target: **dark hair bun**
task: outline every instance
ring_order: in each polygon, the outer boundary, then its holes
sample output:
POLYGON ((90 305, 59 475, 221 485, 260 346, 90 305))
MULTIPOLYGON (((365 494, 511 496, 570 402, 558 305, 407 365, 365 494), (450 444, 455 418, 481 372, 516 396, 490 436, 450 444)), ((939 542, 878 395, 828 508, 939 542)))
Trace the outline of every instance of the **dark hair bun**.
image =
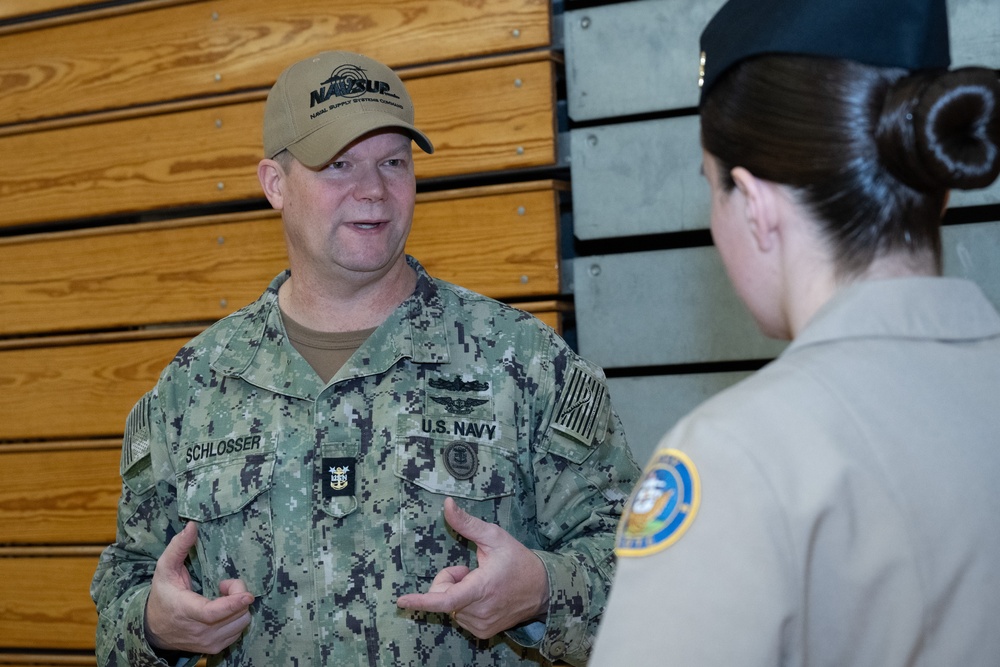
POLYGON ((1000 173, 1000 81, 992 70, 981 68, 963 68, 952 71, 936 73, 920 73, 898 80, 887 93, 877 133, 879 152, 885 165, 898 179, 917 190, 925 192, 952 188, 973 189, 989 186, 1000 173))

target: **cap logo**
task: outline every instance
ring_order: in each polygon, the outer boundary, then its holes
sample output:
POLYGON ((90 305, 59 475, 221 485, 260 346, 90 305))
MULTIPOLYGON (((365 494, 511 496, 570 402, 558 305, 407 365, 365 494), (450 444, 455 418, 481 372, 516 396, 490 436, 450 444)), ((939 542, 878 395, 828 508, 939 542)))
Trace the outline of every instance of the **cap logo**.
MULTIPOLYGON (((310 96, 310 108, 329 101, 332 97, 352 99, 358 98, 368 94, 372 94, 399 99, 398 95, 392 93, 389 84, 382 81, 370 80, 363 69, 354 65, 346 64, 338 67, 327 80, 323 81, 318 89, 311 91, 310 96)), ((397 103, 385 100, 378 100, 403 109, 402 105, 397 103)))

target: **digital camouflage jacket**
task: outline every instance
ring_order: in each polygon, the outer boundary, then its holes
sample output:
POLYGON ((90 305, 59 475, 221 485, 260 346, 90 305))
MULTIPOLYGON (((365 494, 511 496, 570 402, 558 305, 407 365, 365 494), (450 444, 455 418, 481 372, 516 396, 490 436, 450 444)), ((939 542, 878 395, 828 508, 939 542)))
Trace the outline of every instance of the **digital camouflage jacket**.
POLYGON ((617 520, 638 473, 600 371, 574 353, 559 336, 531 315, 431 277, 410 257, 419 279, 414 293, 370 337, 326 386, 287 340, 278 305, 278 289, 289 274, 278 275, 259 300, 224 319, 184 346, 127 418, 121 465, 123 482, 116 541, 103 553, 90 591, 98 609, 97 654, 99 665, 165 665, 144 640, 143 615, 156 559, 188 520, 200 525, 189 568, 196 592, 216 598, 221 579, 242 578, 256 598, 251 608, 252 621, 242 638, 208 664, 247 667, 344 665, 479 666, 586 662, 605 603, 614 568, 613 541, 617 520), (443 500, 450 495, 469 513, 501 526, 542 558, 550 581, 548 617, 482 642, 452 623, 446 615, 400 610, 394 602, 401 594, 426 591, 433 577, 447 565, 475 565, 475 550, 449 530, 443 518, 443 500))

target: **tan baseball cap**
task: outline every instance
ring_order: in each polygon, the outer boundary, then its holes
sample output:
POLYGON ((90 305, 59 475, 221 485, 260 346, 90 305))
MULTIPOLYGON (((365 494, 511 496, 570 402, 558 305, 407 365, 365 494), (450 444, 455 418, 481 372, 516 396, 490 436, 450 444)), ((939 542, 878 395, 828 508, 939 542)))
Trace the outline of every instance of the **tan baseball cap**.
POLYGON ((412 102, 401 80, 390 68, 366 56, 342 51, 327 51, 289 66, 280 75, 268 95, 265 107, 263 134, 265 157, 272 158, 286 148, 302 164, 314 168, 324 166, 352 142, 366 133, 383 128, 397 128, 410 135, 420 148, 430 154, 435 149, 427 136, 413 126, 414 110, 412 102))

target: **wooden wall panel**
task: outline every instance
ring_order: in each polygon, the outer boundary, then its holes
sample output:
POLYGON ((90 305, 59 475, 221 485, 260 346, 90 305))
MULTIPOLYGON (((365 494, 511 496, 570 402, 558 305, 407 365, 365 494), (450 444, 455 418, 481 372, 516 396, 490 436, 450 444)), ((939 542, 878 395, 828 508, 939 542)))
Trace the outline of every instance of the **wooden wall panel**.
POLYGON ((122 432, 126 416, 134 403, 153 386, 161 371, 186 341, 186 337, 153 340, 0 350, 0 440, 15 441, 37 439, 74 439, 90 437, 111 437, 122 432))
POLYGON ((212 0, 146 10, 139 4, 134 12, 5 35, 4 57, 0 62, 0 125, 11 123, 252 89, 266 89, 287 65, 321 50, 341 49, 364 53, 394 68, 544 47, 551 43, 550 3, 531 0, 492 0, 483 3, 460 0, 341 0, 335 4, 322 0, 282 0, 278 12, 274 0, 212 0))
MULTIPOLYGON (((263 151, 261 134, 263 100, 62 127, 0 137, 0 154, 19 157, 0 162, 1 227, 186 206, 207 205, 263 198, 255 171, 263 151)), ((415 150, 415 169, 419 179, 551 165, 556 162, 555 95, 553 65, 544 53, 532 62, 426 76, 407 83, 417 109, 417 122, 436 145, 433 156, 415 150)))
MULTIPOLYGON (((107 329, 169 323, 213 321, 256 299, 273 277, 288 266, 279 213, 267 211, 199 218, 182 222, 117 226, 81 232, 45 234, 0 240, 0 302, 4 303, 4 318, 0 319, 0 335, 107 329)), ((407 251, 422 261, 431 274, 503 300, 553 296, 559 292, 559 185, 549 180, 504 186, 492 186, 419 195, 407 251)))
POLYGON ((33 648, 90 650, 94 648, 97 613, 89 594, 89 588, 98 560, 97 554, 87 556, 19 557, 0 557, 0 649, 26 649, 33 648))
POLYGON ((0 487, 0 543, 7 545, 26 544, 84 544, 109 543, 115 539, 115 517, 120 490, 119 468, 120 446, 113 442, 103 447, 84 443, 80 446, 0 446, 0 461, 4 482, 0 487))

